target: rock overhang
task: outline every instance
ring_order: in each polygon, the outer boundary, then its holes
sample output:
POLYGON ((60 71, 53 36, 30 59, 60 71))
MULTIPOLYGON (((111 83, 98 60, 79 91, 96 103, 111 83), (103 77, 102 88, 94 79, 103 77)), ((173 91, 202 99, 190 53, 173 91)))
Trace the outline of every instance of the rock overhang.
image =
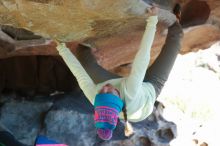
MULTIPOLYGON (((151 1, 145 0, 144 1, 136 0, 101 1, 97 0, 79 0, 75 1, 69 0, 64 1, 56 0, 2 0, 0 3, 0 22, 1 26, 0 37, 0 56, 1 60, 15 57, 19 60, 19 56, 24 56, 28 57, 35 56, 57 56, 56 45, 53 41, 55 39, 66 42, 73 53, 83 45, 92 48, 94 54, 99 64, 106 69, 125 76, 130 71, 130 65, 138 49, 143 32, 146 24, 145 20, 147 16, 144 15, 146 9, 151 1), (15 49, 17 51, 11 51, 15 49)), ((186 1, 180 1, 183 8, 183 23, 185 23, 184 34, 181 52, 182 54, 207 48, 212 44, 220 39, 220 10, 219 12, 220 2, 217 0, 208 1, 196 0, 188 0, 186 1), (200 21, 194 19, 196 14, 200 21), (189 13, 190 10, 194 13, 189 13)), ((157 31, 151 51, 151 63, 156 59, 165 40, 167 27, 166 20, 172 19, 171 10, 174 1, 161 1, 155 0, 161 7, 159 22, 157 26, 157 31)))

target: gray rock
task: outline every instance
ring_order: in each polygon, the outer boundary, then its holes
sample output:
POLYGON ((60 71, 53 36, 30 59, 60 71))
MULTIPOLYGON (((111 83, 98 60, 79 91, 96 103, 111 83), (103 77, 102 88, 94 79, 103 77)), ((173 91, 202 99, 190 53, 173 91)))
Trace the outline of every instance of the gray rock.
MULTIPOLYGON (((149 146, 169 146, 170 141, 174 139, 177 135, 176 130, 176 126, 177 125, 172 122, 166 121, 162 116, 162 112, 164 107, 161 103, 157 102, 156 102, 153 113, 146 119, 143 121, 136 123, 132 123, 135 133, 135 134, 128 139, 118 140, 114 140, 106 142, 99 143, 97 146, 149 146)), ((118 130, 114 131, 117 132, 117 131, 118 130)))
POLYGON ((68 94, 60 94, 53 97, 54 101, 52 106, 52 102, 49 102, 47 98, 43 98, 40 100, 41 102, 33 100, 32 102, 28 101, 23 101, 23 102, 14 100, 12 101, 6 101, 6 102, 1 109, 0 123, 3 123, 14 135, 19 141, 29 145, 33 145, 35 139, 41 129, 40 135, 41 134, 51 139, 68 144, 70 146, 140 146, 144 146, 148 145, 157 146, 168 146, 170 141, 176 137, 176 126, 174 123, 166 121, 163 117, 162 114, 164 106, 160 103, 156 102, 154 110, 152 114, 148 118, 143 121, 136 123, 132 123, 135 133, 130 137, 125 137, 124 132, 124 121, 120 120, 115 130, 114 130, 112 139, 109 141, 104 141, 99 138, 96 133, 96 129, 94 125, 93 116, 94 110, 92 104, 88 101, 80 90, 76 90, 75 92, 68 94))
POLYGON ((45 118, 45 135, 50 138, 55 139, 58 141, 69 144, 70 146, 74 145, 75 146, 88 146, 95 142, 96 138, 96 132, 93 119, 93 107, 85 97, 80 91, 76 91, 70 94, 58 95, 57 99, 54 103, 53 108, 48 113, 45 118))
POLYGON ((40 102, 20 101, 11 101, 9 102, 4 104, 1 109, 0 123, 2 123, 19 141, 26 144, 33 145, 33 144, 38 133, 40 131, 43 115, 51 106, 52 104, 53 103, 49 102, 44 103, 40 102))
POLYGON ((54 103, 53 107, 47 115, 45 119, 45 133, 48 137, 68 144, 71 146, 125 146, 139 146, 148 144, 162 146, 168 146, 170 141, 176 137, 176 126, 174 123, 166 121, 162 116, 162 112, 164 107, 162 104, 157 102, 155 105, 154 112, 145 120, 141 122, 136 123, 132 123, 135 133, 134 135, 128 138, 124 136, 124 126, 123 121, 120 121, 114 131, 112 139, 109 141, 104 141, 98 138, 96 134, 96 130, 94 126, 93 115, 93 107, 85 97, 80 93, 76 92, 68 95, 65 95, 54 103))
POLYGON ((93 116, 92 115, 84 114, 78 113, 80 112, 72 111, 58 110, 56 111, 50 111, 47 116, 45 121, 46 123, 46 135, 49 137, 68 144, 71 146, 89 146, 93 143, 95 143, 96 137, 96 133, 93 120, 93 116))

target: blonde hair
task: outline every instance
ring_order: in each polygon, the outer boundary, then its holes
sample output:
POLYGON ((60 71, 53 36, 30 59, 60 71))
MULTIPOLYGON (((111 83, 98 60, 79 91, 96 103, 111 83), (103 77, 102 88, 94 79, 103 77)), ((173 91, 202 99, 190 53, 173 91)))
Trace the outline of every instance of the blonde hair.
POLYGON ((124 105, 122 110, 123 112, 125 123, 125 132, 124 130, 125 136, 127 136, 128 137, 132 135, 134 132, 132 125, 130 124, 127 118, 127 113, 126 104, 124 101, 124 105))

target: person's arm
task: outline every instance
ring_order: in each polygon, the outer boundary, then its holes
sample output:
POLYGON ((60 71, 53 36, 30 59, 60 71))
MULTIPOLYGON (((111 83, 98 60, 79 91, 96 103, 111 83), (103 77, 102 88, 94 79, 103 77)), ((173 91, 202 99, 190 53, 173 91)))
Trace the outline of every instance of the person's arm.
POLYGON ((140 47, 134 59, 132 66, 131 71, 128 77, 126 78, 125 83, 127 93, 132 97, 134 97, 138 92, 138 91, 142 85, 148 65, 149 65, 150 57, 150 53, 156 30, 156 25, 158 21, 158 17, 156 16, 150 16, 147 20, 147 25, 141 42, 140 47))
POLYGON ((66 46, 65 43, 58 43, 58 46, 56 47, 59 53, 71 71, 76 78, 80 87, 84 93, 85 95, 89 100, 92 104, 94 104, 94 100, 95 96, 97 93, 96 89, 96 85, 87 73, 75 56, 72 53, 66 46))

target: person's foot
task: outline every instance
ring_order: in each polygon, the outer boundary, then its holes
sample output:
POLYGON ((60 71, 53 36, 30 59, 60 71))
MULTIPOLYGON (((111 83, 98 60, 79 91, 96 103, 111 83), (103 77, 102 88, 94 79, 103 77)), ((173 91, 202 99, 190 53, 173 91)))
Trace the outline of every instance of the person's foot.
POLYGON ((178 21, 179 22, 180 22, 181 16, 181 6, 178 2, 177 5, 176 3, 173 9, 173 13, 175 14, 178 21))

